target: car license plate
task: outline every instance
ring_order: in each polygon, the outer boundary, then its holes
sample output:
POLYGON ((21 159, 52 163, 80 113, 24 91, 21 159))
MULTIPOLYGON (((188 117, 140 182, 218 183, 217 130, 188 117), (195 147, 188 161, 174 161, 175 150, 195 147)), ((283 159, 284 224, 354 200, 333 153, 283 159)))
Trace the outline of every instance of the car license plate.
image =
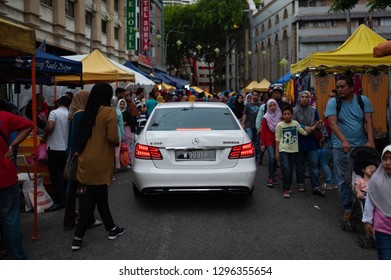
POLYGON ((175 152, 175 157, 177 161, 212 161, 216 160, 216 151, 214 150, 179 150, 175 152))

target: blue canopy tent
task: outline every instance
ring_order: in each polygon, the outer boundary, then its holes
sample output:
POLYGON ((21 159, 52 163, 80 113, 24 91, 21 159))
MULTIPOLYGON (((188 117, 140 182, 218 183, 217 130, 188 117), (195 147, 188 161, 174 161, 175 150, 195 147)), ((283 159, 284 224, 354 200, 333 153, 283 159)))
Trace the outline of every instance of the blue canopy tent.
POLYGON ((280 83, 281 84, 286 83, 290 80, 291 76, 290 72, 288 71, 285 75, 276 81, 276 83, 280 83))
MULTIPOLYGON (((40 84, 44 84, 48 85, 53 84, 51 77, 58 75, 64 75, 73 74, 82 76, 82 63, 80 62, 67 59, 36 49, 36 82, 40 84)), ((4 57, 0 58, 0 82, 8 82, 31 83, 31 56, 19 56, 17 57, 4 57)))
POLYGON ((184 88, 186 84, 187 86, 189 83, 189 81, 170 76, 170 75, 162 73, 159 73, 155 75, 155 77, 161 79, 164 83, 168 84, 177 88, 184 88))
POLYGON ((156 83, 162 83, 162 79, 156 78, 156 76, 153 76, 147 73, 135 66, 132 62, 128 61, 123 65, 139 73, 149 79, 156 83))

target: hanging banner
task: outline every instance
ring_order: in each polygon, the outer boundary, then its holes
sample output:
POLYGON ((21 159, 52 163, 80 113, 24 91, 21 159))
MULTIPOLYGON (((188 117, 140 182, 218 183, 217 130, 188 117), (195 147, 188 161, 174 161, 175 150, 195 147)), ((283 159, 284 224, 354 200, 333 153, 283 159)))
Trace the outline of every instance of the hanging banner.
POLYGON ((150 49, 150 0, 142 0, 142 47, 142 51, 149 51, 150 49))
POLYGON ((136 34, 135 30, 136 26, 136 0, 126 0, 126 49, 129 50, 136 50, 136 34))

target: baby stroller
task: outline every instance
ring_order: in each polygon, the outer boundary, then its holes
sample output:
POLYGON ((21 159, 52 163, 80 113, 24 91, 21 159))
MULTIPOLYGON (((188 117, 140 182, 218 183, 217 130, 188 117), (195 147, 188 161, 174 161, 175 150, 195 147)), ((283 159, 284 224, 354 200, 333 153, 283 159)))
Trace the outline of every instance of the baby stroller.
POLYGON ((365 233, 363 223, 361 222, 365 203, 365 200, 358 198, 354 187, 354 183, 357 177, 359 177, 363 169, 369 164, 373 164, 379 166, 382 159, 376 149, 364 146, 360 146, 351 150, 349 157, 348 166, 345 176, 345 181, 348 186, 352 188, 353 196, 353 200, 351 214, 349 220, 341 222, 341 229, 346 230, 359 231, 359 236, 358 243, 361 248, 368 247, 374 247, 375 243, 373 237, 374 236, 367 236, 365 233))

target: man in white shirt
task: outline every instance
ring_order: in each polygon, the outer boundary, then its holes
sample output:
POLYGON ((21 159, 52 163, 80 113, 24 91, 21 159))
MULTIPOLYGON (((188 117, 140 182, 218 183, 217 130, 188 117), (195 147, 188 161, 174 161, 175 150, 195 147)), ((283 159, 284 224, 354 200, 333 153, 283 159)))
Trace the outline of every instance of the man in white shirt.
POLYGON ((62 96, 59 100, 59 108, 50 112, 47 125, 46 125, 41 143, 46 143, 48 152, 48 168, 52 186, 54 191, 54 195, 53 199, 54 205, 45 211, 54 211, 65 207, 65 195, 67 182, 63 176, 63 172, 65 167, 67 157, 66 153, 68 137, 68 109, 71 102, 70 98, 66 96, 62 96))

